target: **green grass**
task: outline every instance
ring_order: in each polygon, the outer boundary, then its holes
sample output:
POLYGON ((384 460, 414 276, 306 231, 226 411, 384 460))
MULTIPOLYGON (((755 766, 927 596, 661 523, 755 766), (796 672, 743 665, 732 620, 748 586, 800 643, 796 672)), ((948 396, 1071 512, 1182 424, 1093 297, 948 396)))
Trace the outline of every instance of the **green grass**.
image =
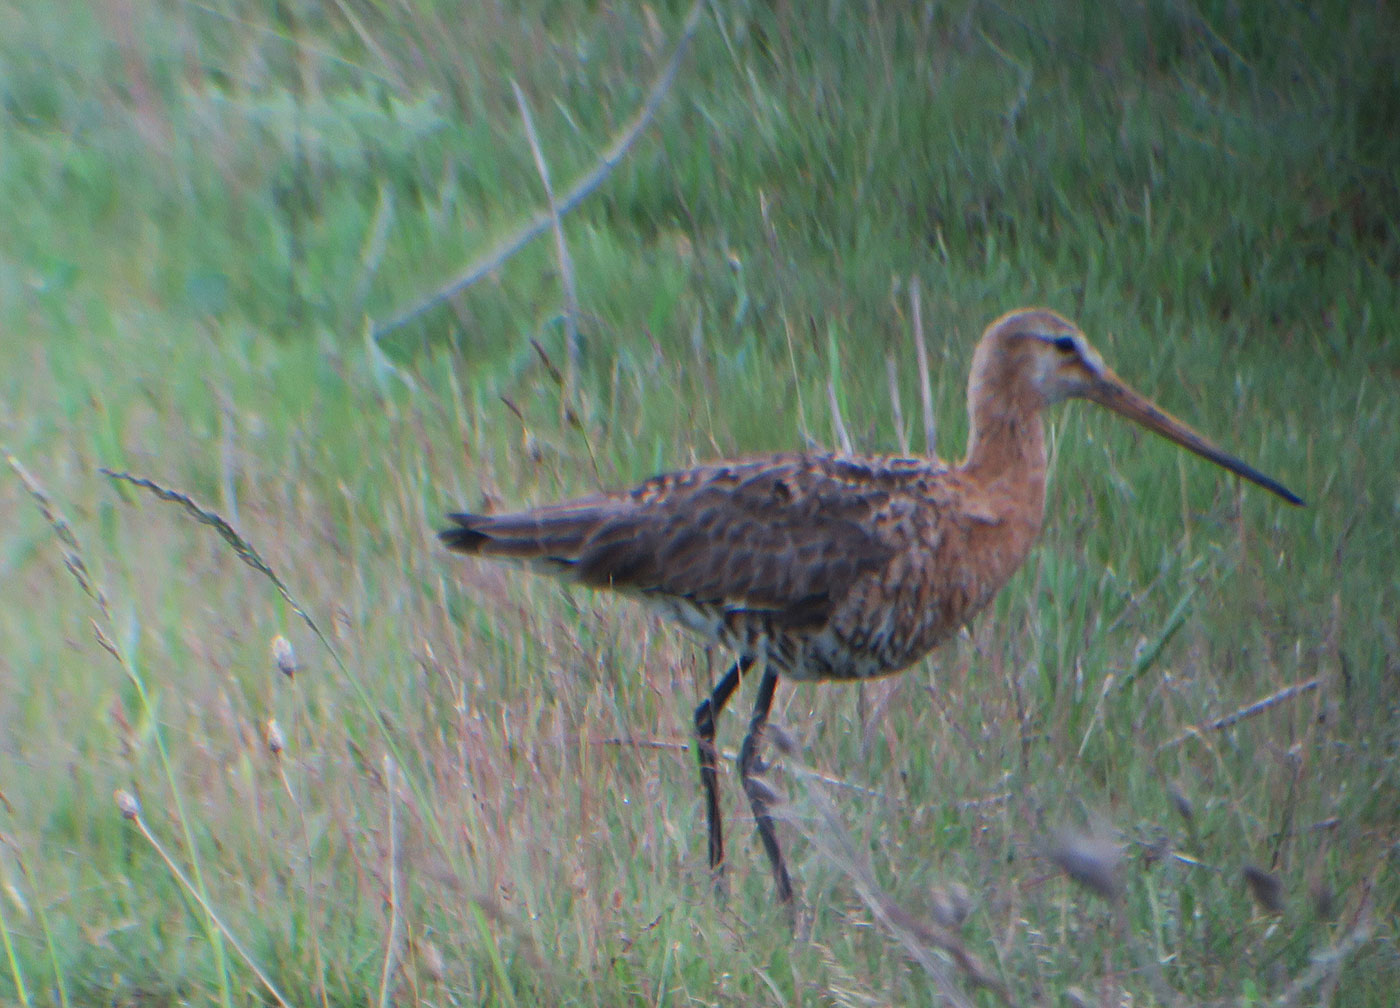
MULTIPOLYGON (((0 12, 0 442, 43 488, 77 539, 66 545, 9 468, 0 482, 0 1001, 39 1004, 269 1003, 245 952, 292 1004, 906 1004, 938 1001, 937 953, 888 922, 871 887, 920 922, 951 887, 972 893, 958 938, 1021 1003, 1391 1003, 1400 978, 1398 867, 1400 387, 1400 21, 1381 5, 1153 4, 1085 16, 1076 6, 723 4, 708 8, 658 120, 564 227, 579 298, 580 355, 569 424, 549 367, 567 362, 564 288, 548 234, 448 304, 368 345, 364 333, 444 281, 543 207, 543 191, 510 84, 525 92, 557 192, 584 171, 645 98, 686 12, 649 6, 473 6, 56 4, 0 12), (431 536, 448 507, 535 503, 713 456, 837 443, 827 382, 857 449, 922 448, 909 289, 918 282, 943 456, 961 453, 966 368, 980 327, 1007 308, 1041 302, 1074 317, 1126 379, 1309 500, 1297 511, 1086 405, 1050 416, 1054 463, 1042 545, 973 629, 903 676, 857 688, 782 686, 776 718, 800 743, 770 778, 791 800, 783 829, 810 921, 788 928, 726 765, 732 895, 711 896, 689 716, 724 661, 622 601, 443 555, 431 536), (325 648, 271 583, 184 511, 98 475, 99 465, 145 474, 219 512, 259 551, 326 636, 325 648), (1121 897, 1107 903, 1061 874, 1050 854, 1067 829, 1121 844, 1121 897), (1223 728, 1189 732, 1314 677, 1320 685, 1223 728), (1244 866, 1266 868, 1282 883, 1280 913, 1251 898, 1244 866), (301 667, 282 677, 268 649, 278 633, 293 641, 301 667), (113 790, 140 796, 140 823, 122 818, 113 790), (183 885, 140 828, 150 831, 202 896, 183 885), (894 359, 904 430, 897 427, 886 360, 894 359), (271 717, 287 740, 278 757, 265 744, 271 717)), ((748 690, 719 723, 721 746, 738 748, 748 690)))

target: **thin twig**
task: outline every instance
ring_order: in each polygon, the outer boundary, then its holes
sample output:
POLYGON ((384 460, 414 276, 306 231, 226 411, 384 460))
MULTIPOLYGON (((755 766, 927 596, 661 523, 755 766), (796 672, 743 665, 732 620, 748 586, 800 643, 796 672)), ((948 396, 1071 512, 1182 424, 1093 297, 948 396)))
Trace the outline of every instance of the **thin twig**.
POLYGON ((356 313, 362 310, 367 300, 372 281, 380 266, 386 249, 394 213, 394 202, 393 191, 388 185, 380 184, 374 211, 360 252, 359 273, 351 303, 356 313))
POLYGON ((297 812, 300 824, 302 841, 305 854, 305 889, 307 901, 307 912, 316 972, 316 987, 323 1008, 329 1008, 326 974, 320 936, 318 907, 315 902, 317 890, 313 873, 315 862, 313 858, 310 830, 305 811, 292 786, 286 770, 284 753, 274 753, 279 777, 289 798, 297 812))
POLYGON ((387 752, 383 758, 388 806, 388 838, 389 846, 388 869, 388 899, 390 915, 389 929, 385 941, 385 948, 378 1002, 381 1008, 387 1008, 392 994, 390 981, 398 972, 400 917, 400 907, 398 869, 398 826, 396 814, 396 764, 387 752))
POLYGON ((565 302, 565 321, 567 337, 567 370, 564 385, 564 402, 567 410, 576 377, 580 350, 578 328, 578 305, 576 281, 572 261, 567 246, 546 160, 524 92, 516 81, 512 79, 511 84, 520 112, 524 128, 546 196, 551 226, 554 236, 565 302))
POLYGON ((372 336, 376 339, 405 325, 464 290, 495 270, 551 226, 551 221, 572 211, 609 176, 652 120, 675 79, 683 56, 697 28, 699 19, 705 5, 704 0, 696 0, 689 12, 670 59, 652 86, 645 104, 602 154, 594 168, 570 188, 553 211, 541 211, 509 237, 475 261, 453 279, 396 316, 371 328, 372 336))
POLYGON ((931 457, 937 457, 936 431, 929 359, 923 327, 921 299, 921 288, 917 277, 911 277, 910 294, 916 355, 919 370, 925 444, 925 453, 931 457))
MULTIPOLYGON (((782 322, 791 370, 794 378, 794 396, 797 414, 798 430, 805 442, 811 443, 810 431, 807 424, 800 372, 796 360, 792 324, 786 305, 786 284, 779 283, 776 290, 778 299, 778 317, 782 322)), ((776 229, 771 218, 771 204, 766 192, 760 188, 758 195, 761 225, 772 263, 779 264, 784 261, 776 229)))
POLYGON ((1176 746, 1192 738, 1201 736, 1210 731, 1226 729, 1245 719, 1255 716, 1276 705, 1316 689, 1321 685, 1321 677, 1315 677, 1291 685, 1222 717, 1207 723, 1190 727, 1179 735, 1161 744, 1158 748, 1159 752, 1176 746))
POLYGON ((848 455, 853 453, 853 443, 841 413, 834 379, 828 379, 827 390, 833 425, 837 439, 842 451, 848 455))
POLYGON ((290 1004, 248 951, 244 948, 233 933, 223 922, 202 892, 186 875, 147 826, 142 816, 138 813, 127 817, 132 819, 143 836, 151 845, 183 888, 199 905, 209 919, 253 972, 278 1004, 290 1008, 290 1004))
POLYGON ((887 353, 885 360, 894 421, 901 453, 907 456, 910 450, 909 443, 909 433, 906 427, 902 406, 902 402, 899 390, 897 365, 893 354, 887 353))

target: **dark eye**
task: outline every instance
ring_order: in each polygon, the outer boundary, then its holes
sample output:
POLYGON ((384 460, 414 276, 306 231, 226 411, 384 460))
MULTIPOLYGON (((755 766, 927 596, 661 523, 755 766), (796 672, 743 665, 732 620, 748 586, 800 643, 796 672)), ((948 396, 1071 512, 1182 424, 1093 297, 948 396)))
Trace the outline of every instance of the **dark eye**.
POLYGON ((1078 348, 1073 336, 1060 336, 1053 340, 1053 344, 1057 350, 1067 353, 1076 353, 1078 348))

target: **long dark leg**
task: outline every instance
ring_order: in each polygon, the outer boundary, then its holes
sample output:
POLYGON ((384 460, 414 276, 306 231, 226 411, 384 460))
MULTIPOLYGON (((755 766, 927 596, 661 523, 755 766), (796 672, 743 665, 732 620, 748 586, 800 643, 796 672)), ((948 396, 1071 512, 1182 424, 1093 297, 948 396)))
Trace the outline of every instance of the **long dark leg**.
POLYGON ((695 712, 695 723, 698 740, 697 750, 702 784, 705 794, 707 814, 709 863, 717 879, 722 871, 724 856, 722 830, 717 781, 718 754, 715 744, 715 719, 739 684, 742 677, 752 665, 753 657, 744 656, 738 660, 715 686, 709 697, 698 706, 695 712))
POLYGON ((755 776, 761 770, 758 751, 767 721, 778 677, 777 672, 765 667, 748 733, 743 742, 739 759, 739 768, 743 784, 755 817, 759 834, 773 869, 779 900, 788 905, 793 901, 793 888, 777 838, 773 821, 769 813, 773 795, 768 786, 755 776))

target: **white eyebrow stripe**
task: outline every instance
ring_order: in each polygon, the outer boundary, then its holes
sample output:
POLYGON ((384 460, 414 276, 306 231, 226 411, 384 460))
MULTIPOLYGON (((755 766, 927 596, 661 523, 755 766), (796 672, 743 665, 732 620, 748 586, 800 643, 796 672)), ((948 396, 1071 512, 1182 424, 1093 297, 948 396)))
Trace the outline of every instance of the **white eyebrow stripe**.
POLYGON ((1076 352, 1084 363, 1095 373, 1101 373, 1105 366, 1101 355, 1087 342, 1082 333, 1074 331, 1064 332, 1044 332, 1036 334, 1042 341, 1054 345, 1061 339, 1068 338, 1073 342, 1076 352))
POLYGON ((1081 356, 1094 372, 1099 373, 1104 370, 1104 362, 1099 353, 1080 336, 1076 334, 1074 338, 1078 350, 1081 356))

